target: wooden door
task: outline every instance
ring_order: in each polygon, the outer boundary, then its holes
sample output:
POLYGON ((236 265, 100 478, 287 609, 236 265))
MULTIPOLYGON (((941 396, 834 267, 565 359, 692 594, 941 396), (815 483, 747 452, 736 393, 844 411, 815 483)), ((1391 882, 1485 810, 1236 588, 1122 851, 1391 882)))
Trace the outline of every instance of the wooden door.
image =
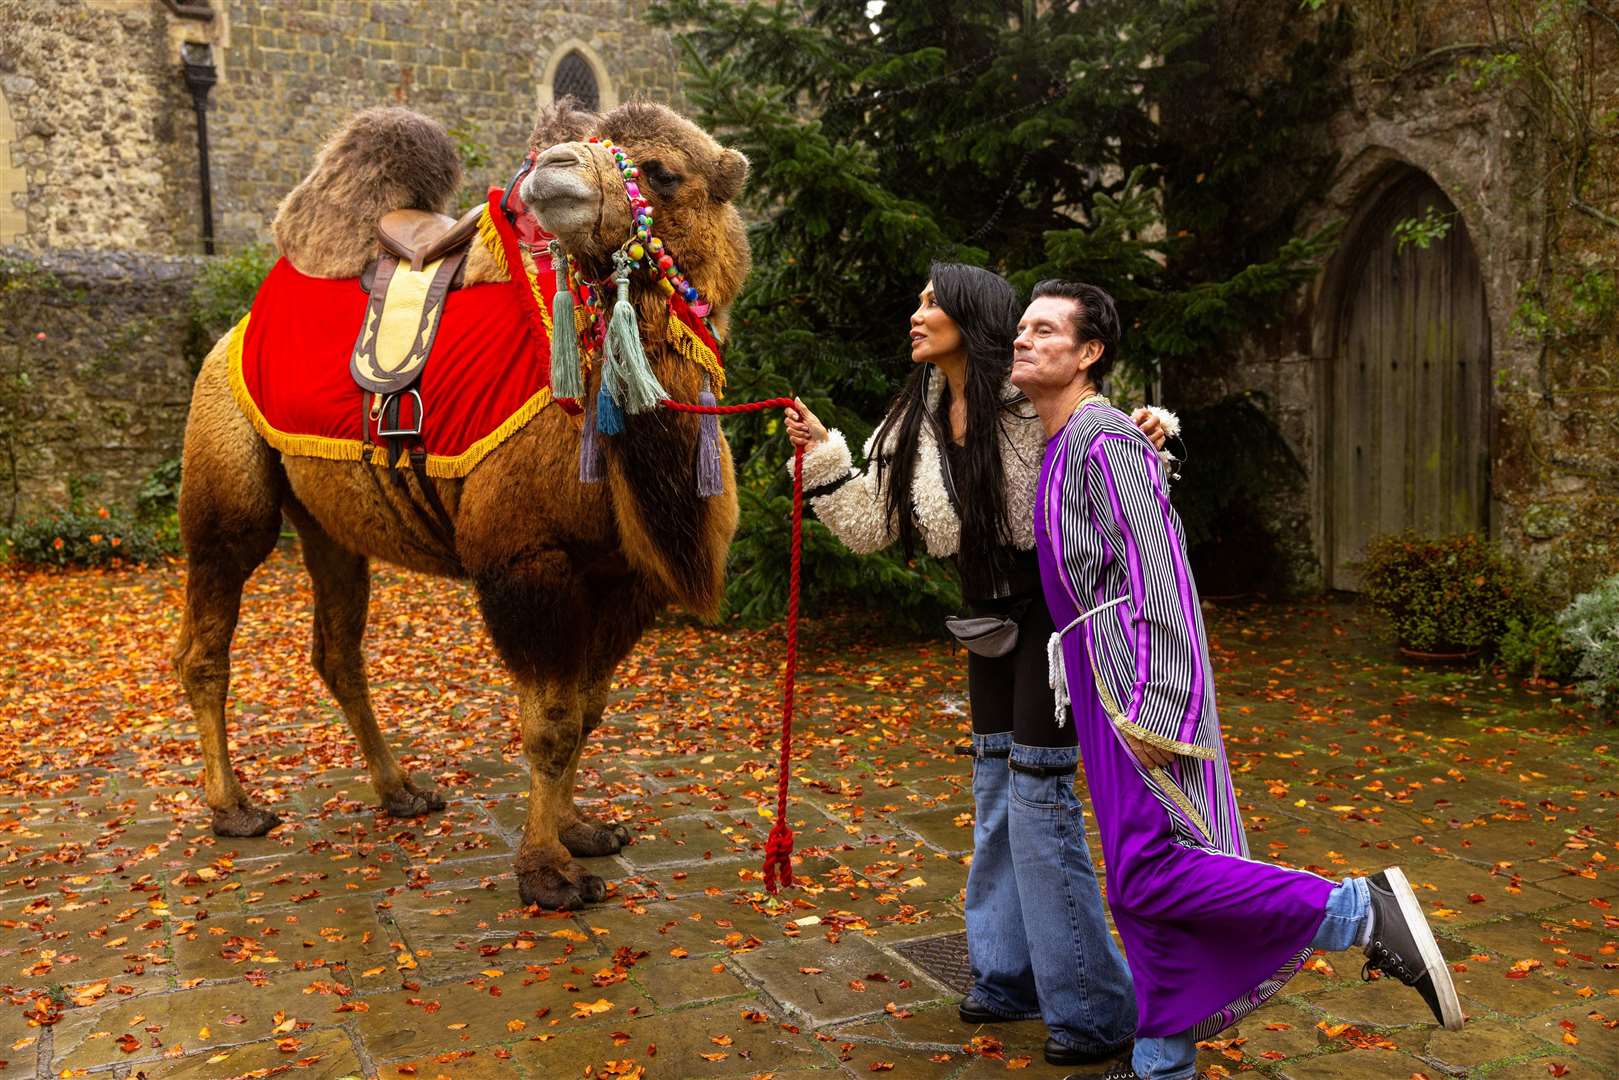
POLYGON ((1408 529, 1439 535, 1488 530, 1489 403, 1489 322, 1480 268, 1466 226, 1445 194, 1426 176, 1415 171, 1383 190, 1348 240, 1333 353, 1322 402, 1325 460, 1327 585, 1345 590, 1359 587, 1355 564, 1371 537, 1408 529), (1426 217, 1431 207, 1449 223, 1449 232, 1425 249, 1411 243, 1402 249, 1393 231, 1399 222, 1426 217))

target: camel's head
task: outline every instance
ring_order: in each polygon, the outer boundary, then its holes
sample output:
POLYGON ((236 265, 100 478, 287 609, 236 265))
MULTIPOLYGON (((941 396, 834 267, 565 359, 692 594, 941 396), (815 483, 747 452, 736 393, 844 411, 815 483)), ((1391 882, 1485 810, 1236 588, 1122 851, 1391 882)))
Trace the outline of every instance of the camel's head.
POLYGON ((612 254, 636 237, 626 179, 608 148, 609 143, 623 149, 640 173, 630 180, 653 212, 653 231, 720 317, 740 291, 750 263, 746 234, 733 203, 747 175, 746 157, 720 145, 702 129, 662 105, 633 101, 602 115, 577 111, 569 98, 541 114, 529 147, 537 153, 535 166, 519 189, 523 201, 580 265, 597 276, 610 270, 612 254))

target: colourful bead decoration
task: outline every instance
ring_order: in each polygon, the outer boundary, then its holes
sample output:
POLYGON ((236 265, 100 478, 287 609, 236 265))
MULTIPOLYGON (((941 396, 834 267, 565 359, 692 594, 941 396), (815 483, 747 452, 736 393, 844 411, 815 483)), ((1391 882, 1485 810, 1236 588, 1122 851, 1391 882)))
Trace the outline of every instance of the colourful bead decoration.
MULTIPOLYGON (((623 251, 636 264, 645 263, 662 291, 667 295, 678 293, 701 318, 708 314, 710 306, 701 296, 700 290, 689 280, 662 239, 654 235, 654 212, 636 181, 642 176, 639 167, 626 151, 600 136, 592 135, 588 141, 605 147, 623 178, 626 194, 630 204, 633 235, 623 251)), ((587 303, 595 302, 589 285, 585 284, 587 303)))

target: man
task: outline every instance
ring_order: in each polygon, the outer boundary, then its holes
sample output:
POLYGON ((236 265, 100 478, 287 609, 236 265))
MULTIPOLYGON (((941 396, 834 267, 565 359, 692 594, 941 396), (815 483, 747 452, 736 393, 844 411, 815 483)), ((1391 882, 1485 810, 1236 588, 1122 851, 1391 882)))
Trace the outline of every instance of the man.
POLYGON ((1449 972, 1410 886, 1397 868, 1340 883, 1250 859, 1220 735, 1205 633, 1180 521, 1170 504, 1159 458, 1132 423, 1097 393, 1118 349, 1119 319, 1111 296, 1092 285, 1049 280, 1036 286, 1015 338, 1011 379, 1031 400, 1049 437, 1034 507, 1043 590, 1055 624, 1051 655, 1059 711, 1068 697, 1105 857, 1108 899, 1137 989, 1138 1025, 1131 1066, 1117 1065, 1105 1075, 1113 1080, 1182 1080, 1195 1076, 1195 1044, 1236 1022, 1277 992, 1316 949, 1365 948, 1368 966, 1417 989, 1442 1025, 1458 1030, 1463 1020, 1449 972))

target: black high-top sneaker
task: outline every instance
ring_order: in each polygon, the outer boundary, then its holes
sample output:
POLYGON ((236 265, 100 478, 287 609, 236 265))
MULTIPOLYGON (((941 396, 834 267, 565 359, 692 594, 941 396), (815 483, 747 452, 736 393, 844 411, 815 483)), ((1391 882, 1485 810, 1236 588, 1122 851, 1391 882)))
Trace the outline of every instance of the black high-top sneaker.
POLYGON ((1363 967, 1362 978, 1369 981, 1374 969, 1418 990, 1442 1027, 1459 1031, 1463 1025, 1463 1014, 1456 995, 1450 971, 1412 889, 1400 868, 1389 868, 1368 878, 1372 911, 1372 941, 1365 951, 1367 959, 1363 967))

